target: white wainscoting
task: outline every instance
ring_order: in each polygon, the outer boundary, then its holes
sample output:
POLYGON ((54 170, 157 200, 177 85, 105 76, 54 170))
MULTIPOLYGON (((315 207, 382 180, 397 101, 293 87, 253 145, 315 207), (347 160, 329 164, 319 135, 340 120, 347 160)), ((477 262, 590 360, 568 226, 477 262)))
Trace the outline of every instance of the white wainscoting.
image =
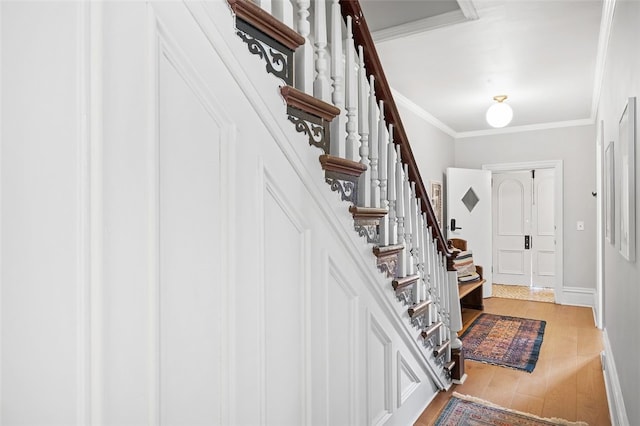
POLYGON ((407 328, 406 308, 399 306, 388 279, 377 271, 371 247, 355 233, 347 205, 325 185, 316 150, 289 122, 278 89, 282 82, 264 72, 264 65, 235 34, 232 15, 226 3, 158 2, 90 3, 2 4, 3 61, 18 51, 45 62, 52 51, 26 44, 23 32, 57 46, 66 56, 47 71, 46 85, 20 67, 2 73, 19 93, 2 86, 3 100, 38 99, 26 110, 2 108, 2 327, 2 422, 9 424, 27 420, 39 424, 206 424, 210 425, 411 424, 437 392, 429 376, 417 329, 407 328), (44 119, 54 110, 59 127, 44 119), (32 132, 23 144, 20 134, 25 128, 32 132))

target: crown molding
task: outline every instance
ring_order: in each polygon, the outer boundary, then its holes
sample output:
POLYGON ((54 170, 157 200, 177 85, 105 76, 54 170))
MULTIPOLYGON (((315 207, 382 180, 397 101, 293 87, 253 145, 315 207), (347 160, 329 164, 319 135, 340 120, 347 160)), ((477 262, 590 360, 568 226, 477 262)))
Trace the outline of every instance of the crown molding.
POLYGON ((599 32, 598 46, 595 69, 594 84, 592 99, 591 118, 595 120, 599 104, 604 77, 604 72, 608 47, 610 38, 616 0, 604 0, 603 3, 601 20, 599 32))
POLYGON ((459 10, 442 14, 394 26, 373 32, 372 37, 375 43, 379 43, 422 33, 439 28, 460 23, 466 22, 470 19, 465 16, 464 12, 459 10))
POLYGON ((457 136, 457 132, 452 129, 433 116, 421 107, 408 98, 401 94, 397 91, 391 87, 393 97, 397 103, 403 106, 425 121, 434 126, 443 132, 450 136, 455 138, 457 136))
POLYGON ((456 133, 455 138, 458 139, 481 136, 527 132, 531 131, 553 129, 558 128, 575 127, 593 125, 596 121, 592 118, 585 118, 587 119, 567 120, 569 121, 552 122, 502 128, 498 129, 490 129, 474 131, 462 132, 456 133))
POLYGON ((476 8, 472 0, 456 0, 462 12, 467 20, 475 20, 480 19, 476 8))

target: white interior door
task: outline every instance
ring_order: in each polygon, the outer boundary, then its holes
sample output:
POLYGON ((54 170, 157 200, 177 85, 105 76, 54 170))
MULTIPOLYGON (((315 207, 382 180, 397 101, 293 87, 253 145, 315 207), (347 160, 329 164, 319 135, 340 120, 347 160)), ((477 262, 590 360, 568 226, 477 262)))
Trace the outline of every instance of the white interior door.
POLYGON ((556 262, 555 217, 555 169, 539 169, 493 174, 493 215, 494 279, 496 283, 542 287, 554 287, 556 262))
POLYGON ((531 206, 532 202, 531 171, 514 172, 497 174, 493 178, 493 212, 494 282, 502 284, 531 285, 531 251, 526 247, 525 238, 531 234, 531 206))
POLYGON ((491 297, 491 284, 493 280, 491 268, 492 248, 492 222, 491 217, 492 213, 491 172, 486 170, 447 168, 447 220, 448 238, 458 238, 465 239, 468 244, 468 249, 472 251, 475 264, 483 266, 483 274, 488 284, 483 286, 483 297, 491 297))
POLYGON ((532 258, 532 285, 536 287, 554 287, 556 266, 555 215, 555 190, 555 169, 540 169, 535 171, 534 185, 532 204, 531 254, 532 258))

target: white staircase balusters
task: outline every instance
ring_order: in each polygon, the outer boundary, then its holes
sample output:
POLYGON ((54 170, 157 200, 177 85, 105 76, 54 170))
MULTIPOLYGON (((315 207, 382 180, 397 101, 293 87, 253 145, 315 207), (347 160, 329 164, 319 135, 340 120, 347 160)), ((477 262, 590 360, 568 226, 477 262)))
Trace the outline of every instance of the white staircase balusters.
POLYGON ((271 14, 273 11, 272 0, 253 0, 256 5, 260 6, 260 8, 271 14))
POLYGON ((378 153, 379 149, 378 136, 378 110, 374 87, 375 79, 373 75, 369 78, 369 92, 368 121, 370 133, 370 153, 371 175, 371 195, 372 207, 380 208, 381 203, 379 172, 379 158, 378 153))
POLYGON ((404 191, 405 193, 404 174, 401 159, 401 153, 398 145, 397 154, 395 175, 396 183, 396 214, 398 227, 397 228, 398 244, 404 245, 404 249, 399 253, 398 266, 398 275, 401 277, 407 276, 407 264, 406 260, 408 253, 405 241, 405 230, 404 228, 405 214, 404 191))
MULTIPOLYGON (((378 137, 378 145, 379 163, 378 172, 380 183, 380 207, 388 210, 389 204, 387 197, 387 152, 388 138, 384 114, 384 102, 379 100, 379 114, 377 135, 378 137)), ((380 238, 379 245, 384 246, 389 245, 389 226, 388 215, 385 215, 380 222, 380 238)))
MULTIPOLYGON (((387 192, 387 197, 389 204, 388 216, 389 244, 393 245, 397 244, 397 229, 396 206, 397 201, 396 186, 396 174, 395 169, 397 161, 396 150, 395 152, 396 145, 389 142, 387 152, 387 173, 388 177, 387 184, 388 189, 387 192)), ((389 131, 391 135, 393 132, 393 125, 389 125, 389 131)))
MULTIPOLYGON (((420 254, 421 248, 419 236, 419 228, 420 224, 418 211, 415 194, 415 183, 411 182, 411 214, 413 227, 412 228, 412 234, 413 250, 412 255, 415 272, 421 277, 421 265, 420 254)), ((422 280, 418 281, 420 300, 421 301, 425 299, 425 294, 422 280)))
POLYGON ((293 6, 290 0, 271 0, 271 11, 272 15, 285 24, 290 27, 294 27, 294 17, 293 6))
POLYGON ((371 200, 371 173, 369 145, 369 112, 368 108, 369 100, 369 89, 367 85, 366 71, 364 63, 364 54, 362 46, 359 46, 358 51, 359 64, 358 83, 358 126, 360 137, 360 162, 368 168, 362 174, 360 178, 358 190, 359 191, 358 198, 360 206, 369 207, 373 207, 371 200))
POLYGON ((346 114, 347 118, 346 127, 347 134, 346 139, 346 158, 353 161, 359 161, 358 153, 359 145, 357 130, 357 102, 358 98, 357 93, 357 76, 354 45, 353 46, 352 23, 352 17, 347 15, 346 20, 345 64, 345 96, 346 114))
POLYGON ((344 68, 342 46, 342 18, 339 0, 332 0, 331 6, 330 27, 330 31, 331 77, 333 81, 332 103, 342 112, 331 121, 331 148, 330 153, 336 157, 345 158, 346 117, 344 107, 344 68))
MULTIPOLYGON (((314 0, 314 42, 316 59, 315 64, 316 77, 313 83, 313 93, 315 97, 327 102, 331 102, 331 82, 328 73, 328 69, 327 32, 326 7, 325 0, 314 0)), ((288 0, 280 0, 284 2, 288 2, 288 0)))
POLYGON ((313 74, 314 70, 313 63, 313 48, 309 39, 310 33, 310 23, 308 19, 309 15, 310 0, 296 0, 297 6, 297 11, 296 30, 305 40, 303 45, 296 49, 294 62, 295 76, 294 80, 296 88, 308 94, 313 94, 313 74))
POLYGON ((413 244, 412 237, 412 226, 413 226, 411 214, 411 190, 409 182, 408 164, 403 164, 404 175, 403 186, 404 186, 403 199, 405 214, 404 220, 405 254, 406 269, 408 275, 413 275, 414 271, 414 263, 412 257, 413 244))

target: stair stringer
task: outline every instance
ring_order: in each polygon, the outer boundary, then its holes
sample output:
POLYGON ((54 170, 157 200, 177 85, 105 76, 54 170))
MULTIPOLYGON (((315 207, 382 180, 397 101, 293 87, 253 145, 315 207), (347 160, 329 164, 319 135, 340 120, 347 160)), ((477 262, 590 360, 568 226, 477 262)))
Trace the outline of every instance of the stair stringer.
POLYGON ((341 202, 338 195, 330 190, 324 182, 324 177, 318 161, 321 150, 309 147, 304 136, 296 133, 286 116, 286 107, 279 93, 280 80, 265 73, 257 60, 246 51, 246 47, 234 34, 231 16, 227 8, 225 19, 221 19, 221 7, 217 4, 202 6, 188 3, 187 6, 214 48, 220 56, 244 95, 249 101, 280 150, 292 167, 314 201, 314 206, 322 215, 334 234, 334 242, 346 251, 353 269, 350 273, 364 278, 368 294, 359 296, 365 305, 372 304, 364 310, 369 314, 374 311, 383 316, 388 334, 392 329, 394 336, 393 348, 401 352, 405 360, 412 360, 414 368, 430 378, 431 383, 421 382, 422 389, 414 391, 405 403, 413 406, 409 413, 400 413, 400 408, 391 407, 391 416, 386 419, 390 424, 403 424, 414 420, 439 389, 450 384, 442 371, 439 375, 433 363, 433 356, 422 347, 422 343, 418 337, 419 331, 412 326, 406 310, 397 301, 391 287, 391 281, 377 270, 375 257, 371 251, 371 246, 353 230, 353 218, 348 210, 348 204, 341 202))

